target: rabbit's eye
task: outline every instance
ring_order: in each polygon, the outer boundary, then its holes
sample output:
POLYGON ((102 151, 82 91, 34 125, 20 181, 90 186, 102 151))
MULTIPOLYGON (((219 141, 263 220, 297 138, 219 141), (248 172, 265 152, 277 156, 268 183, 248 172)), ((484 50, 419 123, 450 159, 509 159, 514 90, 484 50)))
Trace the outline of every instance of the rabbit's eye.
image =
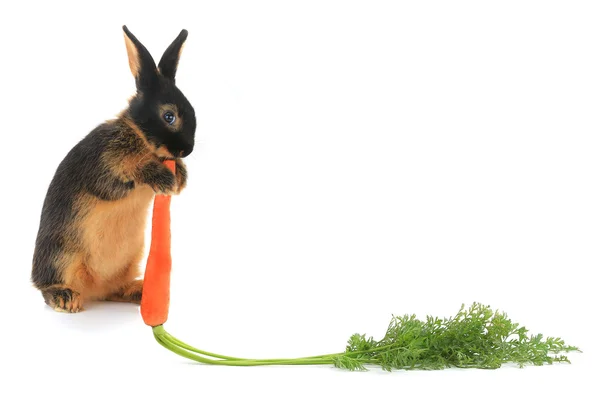
POLYGON ((174 123, 175 119, 176 119, 174 114, 171 112, 167 112, 163 114, 163 116, 164 120, 170 125, 174 123))

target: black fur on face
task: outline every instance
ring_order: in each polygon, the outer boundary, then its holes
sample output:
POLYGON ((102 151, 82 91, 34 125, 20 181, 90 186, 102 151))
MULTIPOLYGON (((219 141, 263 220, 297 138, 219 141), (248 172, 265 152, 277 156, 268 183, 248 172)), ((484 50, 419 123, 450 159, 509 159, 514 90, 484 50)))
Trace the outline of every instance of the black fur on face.
POLYGON ((135 78, 137 91, 136 95, 131 101, 126 115, 140 128, 150 143, 159 148, 163 146, 174 158, 185 157, 193 151, 196 126, 196 122, 194 109, 175 83, 175 76, 180 55, 183 45, 187 37, 187 31, 183 30, 167 49, 163 55, 157 67, 148 51, 124 25, 125 38, 131 71, 135 78))

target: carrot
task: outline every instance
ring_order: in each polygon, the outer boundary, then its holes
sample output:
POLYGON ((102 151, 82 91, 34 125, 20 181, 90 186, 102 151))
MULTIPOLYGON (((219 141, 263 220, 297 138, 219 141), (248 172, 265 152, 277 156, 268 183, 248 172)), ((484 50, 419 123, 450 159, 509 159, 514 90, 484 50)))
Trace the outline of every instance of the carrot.
MULTIPOLYGON (((145 324, 153 327, 161 325, 167 321, 170 298, 171 253, 170 210, 171 196, 165 195, 156 195, 154 200, 151 241, 144 278, 141 303, 141 314, 145 324)), ((174 160, 167 160, 163 163, 174 172, 176 167, 174 160)))
MULTIPOLYGON (((526 364, 542 365, 557 362, 570 362, 563 352, 580 351, 577 347, 566 345, 562 339, 550 337, 542 341, 542 335, 527 335, 528 330, 514 323, 503 313, 495 312, 488 306, 476 303, 469 307, 463 305, 455 317, 447 318, 428 317, 424 321, 416 319, 416 315, 394 316, 383 339, 379 341, 365 335, 355 334, 349 338, 345 352, 289 359, 248 359, 226 356, 202 350, 189 345, 168 333, 163 326, 167 319, 169 303, 169 293, 171 262, 170 247, 170 196, 156 195, 154 204, 151 248, 145 274, 141 306, 142 316, 146 324, 151 326, 156 341, 164 347, 180 356, 206 364, 238 366, 283 365, 328 365, 351 370, 366 370, 369 365, 378 365, 385 370, 400 369, 439 369, 452 367, 471 368, 498 368, 504 363, 513 362, 522 366, 526 364)), ((172 162, 167 165, 174 171, 176 165, 172 162)))

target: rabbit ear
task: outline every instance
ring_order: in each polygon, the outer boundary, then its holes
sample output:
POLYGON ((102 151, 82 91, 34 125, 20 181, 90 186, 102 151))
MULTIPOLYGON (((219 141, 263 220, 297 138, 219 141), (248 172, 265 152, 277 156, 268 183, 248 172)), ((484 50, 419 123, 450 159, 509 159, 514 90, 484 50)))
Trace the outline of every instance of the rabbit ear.
POLYGON ((136 81, 136 85, 139 90, 142 90, 151 86, 157 78, 156 67, 154 60, 148 51, 128 29, 124 24, 123 28, 126 47, 131 71, 136 81))
POLYGON ((162 75, 170 79, 174 80, 181 52, 186 39, 188 35, 188 30, 183 29, 178 36, 170 45, 165 51, 158 65, 159 70, 162 75))

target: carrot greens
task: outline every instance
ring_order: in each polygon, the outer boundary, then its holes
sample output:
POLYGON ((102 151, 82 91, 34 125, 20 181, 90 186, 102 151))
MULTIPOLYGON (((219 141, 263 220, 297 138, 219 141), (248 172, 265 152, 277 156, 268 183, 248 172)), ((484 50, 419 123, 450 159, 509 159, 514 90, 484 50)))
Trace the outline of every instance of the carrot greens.
POLYGON ((544 338, 541 334, 531 335, 527 329, 511 321, 506 314, 475 302, 469 307, 462 306, 454 317, 442 318, 427 316, 425 320, 418 319, 415 315, 393 316, 385 334, 379 341, 362 334, 353 334, 348 341, 344 352, 310 357, 287 359, 247 359, 225 356, 201 350, 188 345, 167 333, 162 325, 153 327, 154 336, 161 345, 182 356, 203 363, 220 365, 243 366, 276 365, 312 365, 327 364, 347 370, 367 370, 367 366, 378 366, 386 371, 415 369, 432 370, 455 367, 466 368, 495 369, 507 363, 513 363, 519 366, 551 364, 555 362, 570 362, 564 353, 580 351, 577 347, 566 345, 562 339, 551 337, 544 338))

